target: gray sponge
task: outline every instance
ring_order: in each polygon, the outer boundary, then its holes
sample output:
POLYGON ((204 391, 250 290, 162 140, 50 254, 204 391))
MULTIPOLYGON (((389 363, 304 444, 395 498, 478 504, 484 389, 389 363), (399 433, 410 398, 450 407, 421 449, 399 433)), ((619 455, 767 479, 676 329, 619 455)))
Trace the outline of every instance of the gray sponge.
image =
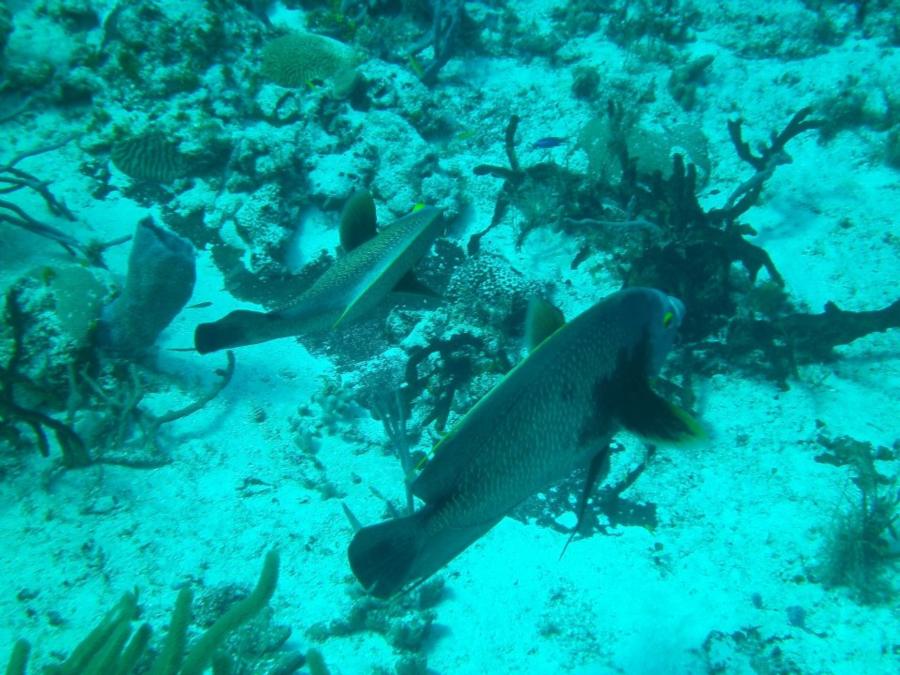
POLYGON ((101 342, 110 350, 128 356, 137 356, 149 349, 191 297, 195 281, 195 251, 190 243, 174 234, 157 226, 149 216, 138 223, 132 243, 125 285, 120 296, 105 309, 101 330, 101 342))

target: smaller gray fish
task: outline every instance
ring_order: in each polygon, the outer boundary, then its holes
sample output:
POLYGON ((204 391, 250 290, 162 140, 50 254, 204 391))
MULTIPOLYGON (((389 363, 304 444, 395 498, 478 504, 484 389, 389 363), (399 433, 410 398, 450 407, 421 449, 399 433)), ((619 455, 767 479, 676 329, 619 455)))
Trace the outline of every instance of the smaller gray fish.
POLYGON ((426 206, 399 219, 376 234, 374 223, 361 222, 357 225, 370 233, 365 241, 342 234, 342 241, 353 241, 356 246, 341 257, 308 289, 289 306, 270 312, 237 310, 214 322, 201 324, 195 330, 195 348, 203 354, 227 348, 255 344, 280 338, 336 328, 353 321, 375 308, 391 291, 414 287, 417 282, 409 276, 410 269, 425 254, 440 231, 442 214, 437 208, 426 206))

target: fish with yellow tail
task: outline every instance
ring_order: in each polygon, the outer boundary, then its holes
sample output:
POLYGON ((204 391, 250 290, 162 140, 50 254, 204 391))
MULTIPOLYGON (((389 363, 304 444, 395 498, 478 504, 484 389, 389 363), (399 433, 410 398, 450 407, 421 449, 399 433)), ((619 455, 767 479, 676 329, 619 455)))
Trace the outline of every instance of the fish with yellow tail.
POLYGON ((374 596, 387 597, 416 584, 435 573, 483 535, 526 498, 565 477, 578 466, 590 467, 582 502, 608 462, 610 441, 621 428, 656 441, 680 443, 700 438, 704 434, 689 414, 663 399, 651 389, 650 381, 659 371, 673 343, 684 314, 683 303, 653 288, 630 288, 612 294, 568 323, 544 304, 534 303, 529 310, 531 352, 464 416, 434 448, 433 457, 410 486, 412 491, 425 505, 410 515, 357 530, 348 551, 351 569, 363 586, 374 596))
POLYGON ((196 328, 194 337, 195 349, 203 354, 223 349, 254 344, 289 336, 296 336, 343 326, 370 312, 392 291, 429 295, 435 295, 417 281, 410 271, 413 266, 428 250, 441 229, 440 211, 434 207, 417 205, 414 211, 376 232, 375 208, 370 195, 365 191, 352 196, 345 207, 340 226, 341 243, 345 253, 307 290, 288 306, 271 312, 242 310, 234 311, 214 322, 201 324, 196 328))

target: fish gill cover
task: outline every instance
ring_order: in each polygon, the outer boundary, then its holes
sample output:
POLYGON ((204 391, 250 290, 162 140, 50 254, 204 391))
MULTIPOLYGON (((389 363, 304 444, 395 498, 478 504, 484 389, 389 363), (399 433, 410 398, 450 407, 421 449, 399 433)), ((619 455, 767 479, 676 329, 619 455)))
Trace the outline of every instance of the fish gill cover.
MULTIPOLYGON (((110 606, 109 640, 87 640, 102 665, 145 647, 141 673, 155 654, 187 650, 132 623, 162 626, 172 614, 156 587, 200 588, 258 573, 234 568, 278 544, 282 562, 276 611, 308 658, 307 669, 475 672, 512 669, 662 672, 894 670, 900 631, 888 609, 897 597, 898 446, 895 429, 900 319, 896 193, 900 124, 894 83, 900 42, 893 2, 792 1, 759 6, 743 2, 370 0, 129 0, 27 0, 0 3, 0 486, 5 502, 0 570, 16 590, 0 600, 5 644, 28 635, 35 665, 62 666, 110 606), (364 593, 346 563, 353 530, 421 509, 412 481, 437 444, 527 358, 527 319, 536 297, 550 300, 570 319, 624 286, 649 286, 685 302, 679 338, 650 392, 700 416, 709 440, 677 450, 619 433, 580 468, 517 504, 489 535, 412 592, 387 600, 364 593), (232 312, 269 313, 290 305, 371 235, 343 248, 338 225, 344 203, 366 189, 380 224, 393 223, 424 203, 443 213, 442 232, 403 278, 351 325, 201 358, 191 350, 193 330, 232 312), (146 218, 184 253, 168 258, 131 237, 146 218), (132 604, 116 605, 122 591, 147 588, 132 604), (124 351, 108 335, 137 336, 124 351)), ((290 673, 300 661, 278 641, 235 635, 211 656, 219 669, 251 642, 249 669, 290 673)), ((189 643, 213 622, 198 606, 198 621, 172 620, 189 643)), ((25 668, 24 643, 16 643, 9 669, 25 668)), ((583 426, 585 439, 599 438, 599 416, 583 426)))

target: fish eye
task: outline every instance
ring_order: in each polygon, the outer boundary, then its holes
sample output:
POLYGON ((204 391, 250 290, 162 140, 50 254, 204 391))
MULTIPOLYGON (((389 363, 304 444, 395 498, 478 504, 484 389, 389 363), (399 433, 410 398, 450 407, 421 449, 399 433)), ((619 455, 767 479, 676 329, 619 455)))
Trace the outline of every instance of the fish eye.
POLYGON ((662 323, 665 328, 669 328, 671 325, 674 318, 674 313, 670 311, 666 311, 663 317, 662 323))

